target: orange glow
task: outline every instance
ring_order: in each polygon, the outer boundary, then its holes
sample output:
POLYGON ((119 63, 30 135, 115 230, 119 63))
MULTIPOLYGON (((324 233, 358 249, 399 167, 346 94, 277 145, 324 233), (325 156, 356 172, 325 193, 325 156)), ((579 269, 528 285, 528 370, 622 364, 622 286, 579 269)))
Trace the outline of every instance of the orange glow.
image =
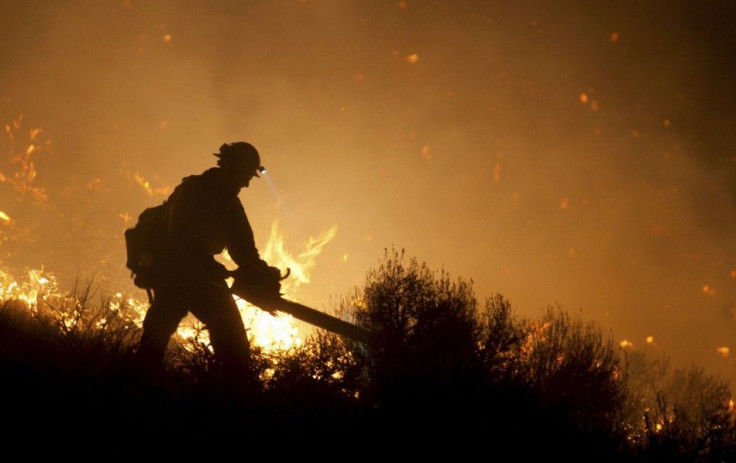
POLYGON ((432 156, 431 155, 429 146, 425 145, 421 148, 421 154, 423 158, 427 159, 431 159, 432 156))
MULTIPOLYGON (((315 238, 310 237, 297 256, 293 256, 286 251, 282 234, 278 231, 278 224, 274 223, 263 257, 267 261, 278 268, 291 270, 291 277, 282 283, 282 293, 289 299, 296 300, 296 293, 299 285, 310 282, 310 273, 321 250, 335 235, 338 226, 332 227, 315 238)), ((0 301, 20 301, 30 312, 37 313, 41 303, 50 304, 54 301, 73 301, 73 297, 60 291, 55 276, 43 269, 27 271, 25 280, 16 279, 7 271, 0 269, 0 301)), ((301 344, 293 318, 289 315, 273 316, 236 297, 236 301, 253 343, 265 349, 286 349, 301 344)), ((110 309, 114 310, 124 303, 133 309, 134 316, 131 320, 140 329, 148 307, 148 302, 125 296, 118 292, 111 300, 110 309)), ((209 341, 207 332, 202 330, 198 321, 193 324, 182 323, 175 334, 182 340, 194 340, 207 344, 209 341)), ((62 313, 53 312, 54 317, 63 317, 58 321, 68 328, 78 321, 77 313, 62 311, 62 313)), ((71 303, 72 308, 79 305, 71 303)), ((225 259, 230 258, 224 253, 225 259)))
POLYGON ((725 358, 729 357, 730 351, 729 347, 727 347, 723 346, 725 347, 720 347, 716 348, 716 350, 719 354, 725 358))
MULTIPOLYGON (((302 245, 303 249, 295 256, 287 251, 285 241, 278 222, 273 222, 269 239, 262 253, 262 258, 270 264, 284 271, 290 268, 291 274, 286 280, 282 281, 281 292, 287 299, 297 301, 297 290, 301 284, 309 283, 311 270, 314 266, 316 258, 326 244, 330 242, 337 232, 337 226, 333 226, 316 237, 311 237, 302 245)), ((286 349, 302 344, 302 339, 298 336, 298 332, 292 315, 279 313, 274 316, 250 304, 246 301, 234 296, 244 322, 249 330, 253 342, 266 350, 286 349)), ((230 268, 235 268, 228 254, 224 251, 223 256, 224 264, 230 268)))
POLYGON ((653 224, 648 226, 648 231, 651 235, 656 236, 662 236, 667 234, 667 230, 663 227, 659 225, 655 224, 653 224))
MULTIPOLYGON (((546 332, 551 326, 551 322, 546 322, 541 324, 537 323, 532 323, 530 326, 530 330, 523 345, 520 348, 520 357, 522 358, 529 357, 534 352, 535 348, 538 344, 546 342, 547 338, 546 332)), ((558 356, 557 361, 561 360, 558 356)))
MULTIPOLYGON (((340 232, 318 256, 309 286, 294 288, 305 304, 314 306, 353 289, 389 245, 407 249, 406 254, 471 281, 479 303, 500 290, 524 317, 556 301, 573 312, 579 308, 618 339, 636 339, 635 348, 703 362, 736 383, 736 369, 714 349, 731 341, 723 335, 736 324, 735 204, 729 200, 736 174, 736 152, 717 132, 724 124, 723 86, 732 82, 684 55, 681 50, 703 50, 706 65, 717 63, 727 47, 710 47, 727 28, 695 39, 665 21, 653 21, 647 34, 633 33, 635 8, 616 9, 616 21, 581 21, 606 16, 611 8, 594 2, 564 3, 552 8, 519 8, 509 1, 492 6, 396 0, 374 5, 328 7, 309 0, 289 2, 228 2, 225 9, 194 1, 179 9, 169 0, 146 6, 139 0, 72 3, 50 21, 33 21, 44 14, 29 2, 8 2, 16 30, 4 37, 14 65, 6 69, 2 100, 5 113, 0 123, 0 271, 46 266, 65 286, 91 279, 113 292, 133 287, 124 265, 123 227, 134 223, 144 204, 161 203, 183 177, 217 165, 213 154, 223 142, 253 141, 270 172, 240 194, 264 248, 272 220, 281 220, 288 250, 297 260, 300 251, 291 247, 339 222, 340 232), (663 345, 646 344, 647 329, 655 329, 663 345), (95 27, 78 29, 80 16, 95 27)), ((700 2, 703 17, 718 17, 714 2, 700 2)), ((299 337, 312 328, 295 319, 299 337)), ((297 283, 296 268, 284 286, 297 283)))
POLYGON ((172 188, 167 186, 160 187, 156 187, 152 186, 150 182, 141 175, 135 172, 133 175, 135 182, 143 188, 149 196, 168 196, 172 192, 172 188))
POLYGON ((500 182, 501 178, 501 166, 500 162, 496 162, 493 169, 493 181, 496 183, 500 182))
POLYGON ((635 346, 634 345, 631 341, 624 339, 619 344, 621 348, 627 349, 631 349, 635 346))
MULTIPOLYGON (((7 183, 11 185, 15 190, 23 194, 28 194, 40 201, 46 201, 48 198, 46 191, 42 188, 35 185, 35 181, 37 176, 36 165, 36 158, 41 154, 50 150, 51 143, 38 141, 34 142, 43 131, 39 128, 30 128, 28 131, 28 143, 25 148, 17 147, 12 147, 11 156, 11 163, 18 166, 17 170, 11 175, 7 176, 0 173, 0 182, 7 183)), ((22 136, 23 116, 19 115, 10 123, 5 125, 6 134, 12 145, 23 142, 22 136)))

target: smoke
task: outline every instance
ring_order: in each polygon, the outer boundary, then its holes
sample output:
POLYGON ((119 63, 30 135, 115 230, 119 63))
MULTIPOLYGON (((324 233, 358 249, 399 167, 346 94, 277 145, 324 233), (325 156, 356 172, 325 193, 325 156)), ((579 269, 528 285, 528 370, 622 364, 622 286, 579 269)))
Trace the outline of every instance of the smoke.
POLYGON ((3 139, 1 171, 7 179, 19 166, 10 159, 27 149, 29 129, 40 128, 44 149, 35 154, 35 185, 45 189, 48 201, 33 201, 6 182, 0 184, 0 210, 13 219, 13 229, 1 222, 3 266, 45 266, 70 287, 79 276, 95 275, 110 288, 133 291, 123 265, 122 230, 143 208, 156 203, 183 177, 215 165, 211 154, 224 142, 248 140, 259 149, 277 192, 257 181, 241 194, 260 245, 265 246, 272 223, 280 220, 286 242, 296 245, 337 226, 339 232, 322 251, 301 299, 319 308, 332 295, 347 295, 382 257, 384 248, 395 246, 435 267, 472 280, 480 299, 502 292, 521 315, 535 317, 550 303, 581 313, 637 347, 670 354, 683 365, 693 361, 733 378, 733 362, 715 349, 732 345, 736 329, 735 199, 734 114, 734 8, 729 2, 668 2, 666 7, 625 1, 585 5, 575 2, 392 2, 283 1, 155 2, 130 0, 115 2, 1 2, 0 20, 6 39, 0 54, 0 113, 6 125, 23 114, 22 127, 3 139))

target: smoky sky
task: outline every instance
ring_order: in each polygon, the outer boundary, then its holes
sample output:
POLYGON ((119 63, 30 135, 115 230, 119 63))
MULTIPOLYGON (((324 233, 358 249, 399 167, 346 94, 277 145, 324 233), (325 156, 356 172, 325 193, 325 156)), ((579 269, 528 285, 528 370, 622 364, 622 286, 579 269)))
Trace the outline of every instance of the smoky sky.
POLYGON ((600 2, 284 1, 126 1, 1 1, 0 98, 4 125, 23 119, 5 133, 1 170, 7 181, 20 166, 11 159, 26 147, 28 129, 41 128, 36 143, 48 143, 35 157, 33 185, 45 189, 47 200, 35 198, 6 182, 0 185, 0 209, 13 220, 3 226, 3 267, 44 266, 68 286, 90 273, 110 289, 134 291, 124 267, 123 229, 142 208, 159 202, 184 177, 215 165, 212 154, 224 142, 246 140, 258 147, 269 175, 240 194, 262 248, 275 221, 295 255, 308 239, 336 226, 337 233, 316 258, 310 283, 301 287, 300 300, 320 308, 357 287, 391 247, 458 278, 472 279, 479 301, 501 292, 519 315, 534 318, 552 304, 597 321, 618 340, 667 354, 680 363, 696 362, 735 379, 732 359, 718 353, 718 347, 736 348, 736 215, 735 86, 736 40, 731 30, 736 18, 736 5, 725 1, 600 2), (149 181, 150 195, 136 178, 149 181))

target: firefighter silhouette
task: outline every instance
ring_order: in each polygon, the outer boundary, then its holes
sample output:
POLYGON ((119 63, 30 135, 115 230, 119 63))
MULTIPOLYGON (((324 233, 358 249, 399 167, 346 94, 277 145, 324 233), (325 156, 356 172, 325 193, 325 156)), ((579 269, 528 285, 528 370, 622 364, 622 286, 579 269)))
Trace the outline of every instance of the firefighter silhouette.
POLYGON ((143 322, 143 329, 138 350, 138 357, 148 371, 162 371, 169 341, 183 319, 190 313, 203 323, 209 334, 216 361, 226 375, 238 376, 250 372, 250 347, 246 330, 231 291, 226 282, 230 272, 215 257, 226 250, 240 271, 259 276, 252 281, 279 281, 280 269, 268 265, 259 255, 250 223, 238 195, 242 188, 248 187, 252 179, 265 172, 258 151, 249 143, 237 142, 222 145, 215 155, 218 159, 217 165, 199 174, 185 177, 166 200, 166 245, 160 250, 158 272, 151 289, 153 297, 143 322))

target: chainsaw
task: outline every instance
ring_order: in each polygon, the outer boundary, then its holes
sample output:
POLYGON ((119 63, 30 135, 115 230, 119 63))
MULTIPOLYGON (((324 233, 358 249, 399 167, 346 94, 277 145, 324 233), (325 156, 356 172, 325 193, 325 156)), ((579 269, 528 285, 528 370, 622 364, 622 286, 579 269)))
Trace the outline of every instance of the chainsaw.
POLYGON ((290 276, 290 268, 282 276, 279 270, 277 279, 265 272, 256 272, 238 269, 229 273, 233 279, 231 290, 234 295, 261 309, 273 314, 277 312, 283 312, 289 314, 298 319, 318 327, 361 343, 367 343, 369 338, 369 331, 364 328, 302 304, 284 298, 280 291, 280 282, 290 276))

